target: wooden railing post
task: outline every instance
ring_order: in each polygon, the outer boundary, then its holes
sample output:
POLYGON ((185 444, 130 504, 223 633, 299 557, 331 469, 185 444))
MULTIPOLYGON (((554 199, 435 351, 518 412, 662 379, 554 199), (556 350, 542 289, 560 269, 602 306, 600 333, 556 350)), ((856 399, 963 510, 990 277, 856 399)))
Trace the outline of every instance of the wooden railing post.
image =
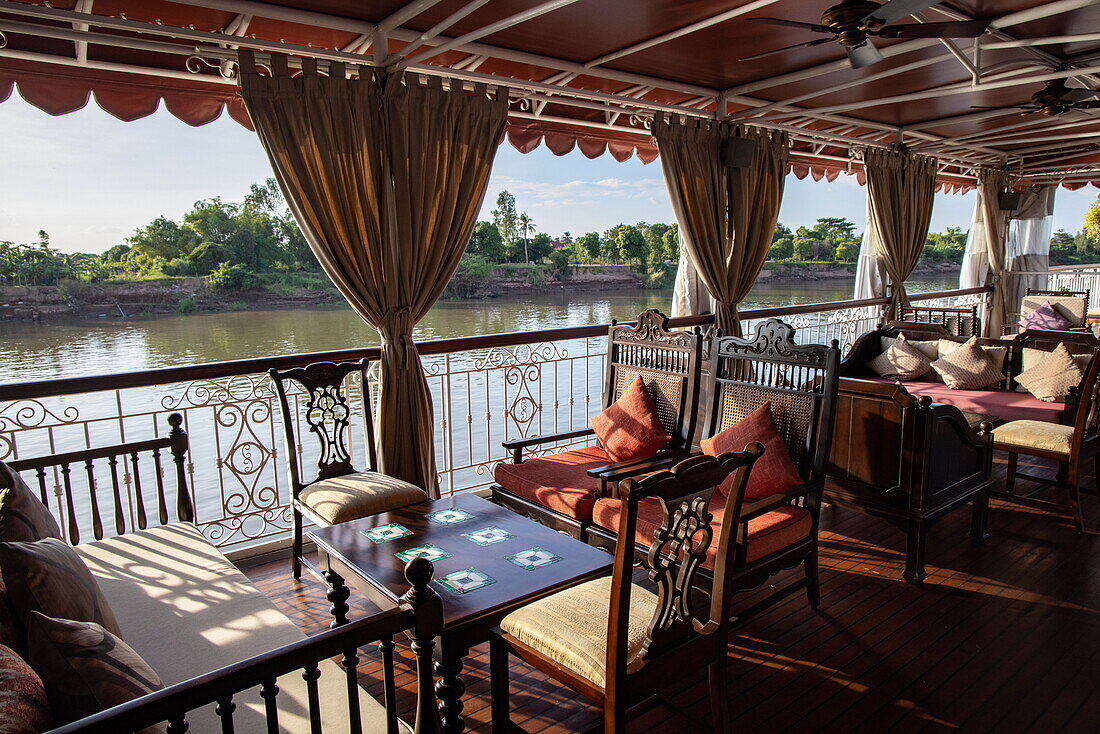
POLYGON ((182 429, 183 417, 180 413, 171 413, 167 419, 171 429, 169 433, 170 447, 175 467, 177 494, 177 513, 179 521, 188 522, 193 522, 195 518, 194 507, 186 477, 185 459, 189 449, 189 440, 186 432, 182 429))
POLYGON ((415 727, 416 734, 438 734, 440 727, 439 713, 436 701, 433 677, 433 653, 435 646, 435 639, 443 630, 443 601, 429 584, 434 572, 434 566, 424 558, 415 558, 405 567, 405 575, 412 587, 401 599, 411 606, 416 619, 413 631, 412 648, 416 657, 418 694, 415 727))

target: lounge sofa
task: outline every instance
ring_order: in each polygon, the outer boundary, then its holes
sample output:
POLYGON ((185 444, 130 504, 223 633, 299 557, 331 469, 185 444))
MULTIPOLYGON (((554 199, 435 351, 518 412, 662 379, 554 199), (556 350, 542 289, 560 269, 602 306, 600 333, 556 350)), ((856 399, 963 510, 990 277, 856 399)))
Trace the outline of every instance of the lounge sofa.
MULTIPOLYGON (((109 606, 123 640, 157 675, 163 688, 57 728, 56 733, 156 730, 182 731, 183 718, 192 732, 346 732, 353 717, 361 719, 363 732, 413 731, 397 719, 396 711, 371 698, 356 682, 357 648, 407 632, 416 642, 421 691, 431 690, 431 642, 442 626, 442 605, 429 586, 431 565, 415 561, 405 571, 413 587, 409 604, 308 637, 285 615, 190 522, 193 515, 187 485, 178 486, 177 521, 145 529, 126 527, 116 537, 103 537, 102 522, 96 522, 95 539, 74 547, 109 606), (350 670, 332 660, 337 654, 350 664, 350 670), (231 728, 222 728, 231 711, 231 728)), ((0 463, 0 479, 22 493, 23 506, 37 501, 16 470, 21 468, 32 481, 42 467, 67 467, 74 457, 69 455, 12 462, 12 470, 0 463)), ((420 702, 417 732, 437 731, 434 696, 420 702)), ((95 458, 126 455, 135 447, 150 449, 149 441, 97 449, 95 458)), ((178 450, 182 434, 176 421, 171 438, 178 450)), ((60 712, 46 683, 55 724, 60 712)), ((392 658, 387 655, 388 690, 392 690, 392 658)), ((33 537, 3 546, 35 545, 33 537)), ((5 503, 0 512, 12 512, 10 491, 5 503)), ((162 509, 167 506, 163 484, 158 495, 162 509)), ((111 518, 115 508, 95 507, 111 518)), ((329 593, 335 606, 347 599, 329 593)))

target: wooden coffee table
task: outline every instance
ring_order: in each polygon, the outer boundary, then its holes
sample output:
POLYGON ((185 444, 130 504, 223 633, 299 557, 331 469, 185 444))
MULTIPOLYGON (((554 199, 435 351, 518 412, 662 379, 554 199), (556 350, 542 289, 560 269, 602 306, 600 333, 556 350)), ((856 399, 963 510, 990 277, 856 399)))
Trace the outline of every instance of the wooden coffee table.
POLYGON ((392 606, 409 588, 403 572, 411 552, 428 558, 436 568, 432 585, 443 600, 444 626, 436 651, 437 692, 444 733, 451 734, 463 731, 462 696, 466 687, 460 677, 464 659, 471 647, 488 641, 488 632, 513 610, 560 590, 611 573, 612 556, 472 494, 467 493, 312 531, 307 535, 318 547, 320 568, 326 569, 337 623, 346 621, 347 584, 381 607, 392 606))

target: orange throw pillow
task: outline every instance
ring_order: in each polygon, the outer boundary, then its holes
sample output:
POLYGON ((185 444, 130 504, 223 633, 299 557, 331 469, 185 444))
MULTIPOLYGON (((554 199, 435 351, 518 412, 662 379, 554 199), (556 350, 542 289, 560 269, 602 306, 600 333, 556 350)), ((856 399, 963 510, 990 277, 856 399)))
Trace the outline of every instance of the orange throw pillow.
MULTIPOLYGON (((715 456, 729 452, 742 452, 750 442, 757 441, 763 445, 764 451, 751 470, 744 496, 749 501, 762 499, 778 493, 784 493, 799 487, 804 483, 789 455, 787 448, 777 428, 771 411, 770 402, 765 403, 740 421, 712 437, 701 441, 700 446, 705 454, 715 456)), ((726 496, 732 488, 733 480, 731 476, 717 490, 726 496)))
POLYGON ((655 404, 640 374, 633 381, 618 400, 591 420, 591 425, 609 458, 616 463, 651 456, 665 446, 671 438, 660 421, 655 404))

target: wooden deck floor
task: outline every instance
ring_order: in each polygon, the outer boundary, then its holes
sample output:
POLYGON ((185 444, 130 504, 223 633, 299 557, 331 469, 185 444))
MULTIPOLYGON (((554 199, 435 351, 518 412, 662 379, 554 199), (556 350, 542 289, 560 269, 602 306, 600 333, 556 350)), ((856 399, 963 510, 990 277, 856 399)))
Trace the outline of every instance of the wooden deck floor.
MULTIPOLYGON (((730 696, 739 732, 834 731, 1100 732, 1100 532, 1100 501, 1086 494, 1085 517, 1091 531, 1080 537, 1066 519, 994 500, 990 511, 990 539, 979 549, 968 545, 969 512, 957 512, 938 524, 929 536, 928 579, 922 588, 902 582, 904 535, 891 525, 845 509, 825 507, 821 543, 822 605, 815 613, 798 594, 741 627, 729 646, 730 696)), ((599 721, 597 710, 524 665, 512 665, 513 720, 531 732, 566 732, 586 729, 599 721)), ((308 633, 322 630, 329 623, 323 589, 316 582, 292 583, 286 562, 249 569, 249 576, 308 633)), ((484 645, 467 660, 465 714, 469 730, 488 732, 488 655, 484 645)), ((703 728, 708 729, 706 685, 688 673, 673 702, 689 711, 703 728)), ((636 722, 631 731, 685 731, 684 723, 659 708, 636 722)), ((414 705, 409 651, 404 649, 399 663, 400 709, 407 715, 414 705)), ((371 652, 361 668, 362 683, 377 697, 381 691, 377 654, 371 652)), ((353 611, 367 612, 366 602, 352 598, 353 611)), ((749 605, 760 590, 743 598, 749 605)))

